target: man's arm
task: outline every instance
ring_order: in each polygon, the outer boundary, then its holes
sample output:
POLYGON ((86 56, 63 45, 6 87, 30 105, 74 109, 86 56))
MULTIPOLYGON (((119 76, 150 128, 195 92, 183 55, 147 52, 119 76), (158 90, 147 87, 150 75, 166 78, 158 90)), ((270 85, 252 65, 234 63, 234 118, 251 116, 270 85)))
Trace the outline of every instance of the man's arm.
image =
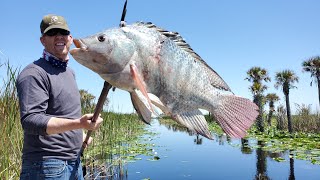
POLYGON ((72 119, 53 117, 48 116, 46 113, 48 106, 50 86, 51 86, 45 72, 40 70, 33 67, 22 71, 18 78, 16 83, 19 100, 20 109, 21 123, 25 133, 30 134, 39 135, 54 134, 76 129, 82 129, 93 130, 97 129, 102 121, 101 117, 98 117, 96 122, 92 124, 91 120, 94 114, 87 114, 78 119, 72 119))
POLYGON ((98 129, 103 120, 100 116, 97 118, 96 122, 93 123, 91 120, 93 116, 93 114, 85 114, 79 119, 72 120, 63 118, 58 118, 54 117, 50 118, 47 124, 46 134, 55 134, 60 133, 71 130, 77 129, 81 129, 94 130, 98 129))

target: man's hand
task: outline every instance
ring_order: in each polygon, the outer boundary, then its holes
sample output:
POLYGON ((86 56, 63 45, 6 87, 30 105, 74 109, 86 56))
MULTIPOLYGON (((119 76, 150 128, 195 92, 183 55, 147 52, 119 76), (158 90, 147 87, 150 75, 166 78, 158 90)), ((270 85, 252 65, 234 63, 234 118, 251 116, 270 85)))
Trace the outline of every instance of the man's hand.
POLYGON ((46 131, 48 135, 49 134, 55 134, 60 133, 71 130, 80 129, 93 130, 97 130, 101 124, 103 120, 99 113, 98 119, 97 117, 96 122, 92 122, 91 119, 93 118, 93 114, 85 114, 79 119, 75 119, 73 120, 69 119, 52 117, 48 122, 46 131))
POLYGON ((83 115, 80 119, 80 123, 84 129, 89 130, 97 130, 100 126, 103 121, 102 117, 101 119, 101 114, 99 114, 98 119, 97 117, 96 122, 92 122, 93 114, 87 114, 83 115))

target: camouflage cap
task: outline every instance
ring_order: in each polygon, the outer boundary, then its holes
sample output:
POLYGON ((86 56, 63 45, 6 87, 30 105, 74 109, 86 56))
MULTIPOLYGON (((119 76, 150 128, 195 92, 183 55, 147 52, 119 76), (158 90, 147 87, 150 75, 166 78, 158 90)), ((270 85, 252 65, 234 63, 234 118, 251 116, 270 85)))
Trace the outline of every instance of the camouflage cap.
POLYGON ((64 17, 52 14, 47 14, 49 15, 45 15, 42 20, 40 26, 41 33, 43 34, 50 30, 55 28, 62 29, 69 31, 70 31, 66 21, 64 18, 64 17))

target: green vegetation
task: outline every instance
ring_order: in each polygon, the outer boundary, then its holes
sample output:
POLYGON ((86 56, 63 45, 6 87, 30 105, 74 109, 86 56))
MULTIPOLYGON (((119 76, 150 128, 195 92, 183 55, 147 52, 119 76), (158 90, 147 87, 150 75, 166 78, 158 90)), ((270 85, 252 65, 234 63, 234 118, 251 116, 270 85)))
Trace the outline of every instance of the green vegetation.
POLYGON ((21 160, 22 143, 23 133, 22 128, 20 124, 19 107, 16 93, 15 82, 19 70, 14 68, 10 66, 9 62, 0 65, 1 72, 6 72, 6 78, 2 80, 0 88, 0 139, 1 143, 0 150, 0 179, 11 179, 14 177, 19 177, 20 172, 21 160), (4 68, 7 71, 3 71, 4 68))

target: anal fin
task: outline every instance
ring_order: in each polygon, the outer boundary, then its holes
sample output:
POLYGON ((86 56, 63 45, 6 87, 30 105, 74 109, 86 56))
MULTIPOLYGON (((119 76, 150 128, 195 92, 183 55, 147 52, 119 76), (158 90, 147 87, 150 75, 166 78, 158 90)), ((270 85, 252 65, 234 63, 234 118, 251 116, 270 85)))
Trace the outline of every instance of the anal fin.
POLYGON ((198 110, 195 110, 178 114, 172 116, 173 119, 180 124, 185 126, 186 127, 190 130, 195 132, 209 139, 213 139, 213 138, 208 128, 208 124, 200 110, 196 109, 198 110))

